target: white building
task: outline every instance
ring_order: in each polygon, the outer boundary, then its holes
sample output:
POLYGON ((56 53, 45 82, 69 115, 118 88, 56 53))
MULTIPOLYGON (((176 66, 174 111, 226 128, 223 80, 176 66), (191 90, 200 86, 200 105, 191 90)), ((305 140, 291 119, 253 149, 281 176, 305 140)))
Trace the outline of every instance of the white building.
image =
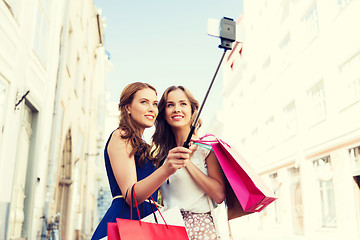
POLYGON ((38 0, 20 1, 2 0, 0 4, 0 174, 0 239, 17 239, 21 238, 32 239, 46 238, 46 229, 53 216, 59 213, 61 239, 79 239, 82 235, 85 239, 93 230, 96 192, 95 183, 95 160, 99 154, 99 142, 103 141, 104 126, 103 113, 105 97, 104 85, 106 69, 108 62, 103 45, 103 27, 101 17, 91 0, 71 1, 52 1, 38 0))
POLYGON ((274 191, 279 198, 260 214, 252 214, 233 221, 233 234, 241 239, 321 239, 332 240, 339 239, 356 240, 360 239, 360 197, 359 182, 360 154, 360 36, 355 25, 360 22, 360 0, 319 0, 249 1, 245 0, 244 5, 244 16, 237 21, 245 28, 245 41, 234 45, 234 49, 225 56, 224 75, 224 108, 218 118, 223 122, 223 137, 240 151, 274 191))
POLYGON ((98 193, 97 205, 98 207, 98 218, 96 222, 94 222, 95 226, 96 227, 110 206, 112 201, 112 197, 106 171, 104 157, 104 149, 110 135, 119 125, 119 120, 120 112, 118 109, 118 102, 111 101, 106 103, 106 108, 104 134, 104 141, 102 145, 101 152, 101 157, 97 159, 96 164, 97 187, 99 192, 98 193))

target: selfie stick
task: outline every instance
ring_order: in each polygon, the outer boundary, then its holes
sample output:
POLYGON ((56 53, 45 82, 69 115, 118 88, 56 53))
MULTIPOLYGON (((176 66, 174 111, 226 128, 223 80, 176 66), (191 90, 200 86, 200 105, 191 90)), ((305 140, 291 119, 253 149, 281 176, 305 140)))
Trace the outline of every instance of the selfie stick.
POLYGON ((195 130, 197 122, 198 122, 200 114, 201 114, 203 107, 207 99, 209 93, 213 84, 217 74, 222 62, 225 55, 227 49, 224 49, 224 51, 218 66, 210 84, 210 85, 205 96, 201 106, 195 120, 191 127, 190 131, 186 140, 183 145, 183 147, 189 148, 189 144, 191 140, 191 138, 195 130))
POLYGON ((232 49, 232 44, 235 40, 235 23, 233 19, 224 17, 221 21, 220 24, 220 31, 221 45, 217 46, 220 48, 223 48, 224 50, 223 54, 219 63, 216 70, 205 96, 195 120, 191 127, 190 131, 186 140, 183 145, 183 147, 189 148, 189 143, 190 145, 191 138, 195 131, 196 126, 203 108, 215 79, 224 57, 227 50, 232 49))

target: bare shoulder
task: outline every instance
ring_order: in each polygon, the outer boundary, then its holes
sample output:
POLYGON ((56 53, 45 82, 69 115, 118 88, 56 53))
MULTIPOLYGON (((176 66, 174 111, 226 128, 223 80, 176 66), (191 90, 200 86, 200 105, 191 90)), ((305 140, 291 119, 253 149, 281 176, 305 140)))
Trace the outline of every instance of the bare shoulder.
POLYGON ((129 143, 128 145, 128 141, 127 139, 123 139, 122 137, 125 131, 118 129, 114 131, 111 137, 108 148, 108 152, 113 151, 125 150, 128 152, 130 151, 131 153, 131 148, 129 143))
POLYGON ((125 139, 122 139, 122 137, 124 133, 124 131, 120 129, 116 129, 113 133, 111 138, 113 139, 117 139, 123 140, 125 139))

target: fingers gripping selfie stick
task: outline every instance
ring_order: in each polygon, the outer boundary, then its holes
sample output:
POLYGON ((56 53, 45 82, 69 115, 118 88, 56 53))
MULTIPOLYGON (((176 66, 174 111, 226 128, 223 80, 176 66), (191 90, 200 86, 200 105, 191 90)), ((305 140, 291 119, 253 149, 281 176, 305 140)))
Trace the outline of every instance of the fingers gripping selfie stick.
POLYGON ((207 91, 203 101, 201 105, 195 120, 192 125, 190 131, 186 140, 183 145, 183 147, 189 148, 189 143, 190 145, 191 138, 195 131, 196 126, 203 108, 208 96, 215 79, 223 60, 227 50, 232 49, 232 44, 235 40, 236 32, 235 34, 236 24, 233 19, 224 17, 225 18, 222 18, 220 22, 219 31, 220 32, 219 36, 221 40, 221 44, 217 47, 224 49, 224 51, 216 70, 209 87, 207 91))

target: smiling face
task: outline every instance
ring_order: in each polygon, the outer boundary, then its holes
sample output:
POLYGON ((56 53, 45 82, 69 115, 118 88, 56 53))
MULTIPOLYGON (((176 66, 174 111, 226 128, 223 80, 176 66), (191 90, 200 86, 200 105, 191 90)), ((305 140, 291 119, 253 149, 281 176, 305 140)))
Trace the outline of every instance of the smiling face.
POLYGON ((136 92, 133 99, 132 103, 126 106, 126 110, 134 122, 142 131, 146 128, 152 127, 155 121, 158 114, 158 109, 157 104, 158 106, 157 96, 154 90, 149 88, 145 88, 136 92))
POLYGON ((168 95, 166 104, 165 109, 165 119, 172 128, 190 128, 191 124, 191 119, 192 115, 191 104, 188 98, 184 92, 180 89, 178 89, 171 91, 168 95))

